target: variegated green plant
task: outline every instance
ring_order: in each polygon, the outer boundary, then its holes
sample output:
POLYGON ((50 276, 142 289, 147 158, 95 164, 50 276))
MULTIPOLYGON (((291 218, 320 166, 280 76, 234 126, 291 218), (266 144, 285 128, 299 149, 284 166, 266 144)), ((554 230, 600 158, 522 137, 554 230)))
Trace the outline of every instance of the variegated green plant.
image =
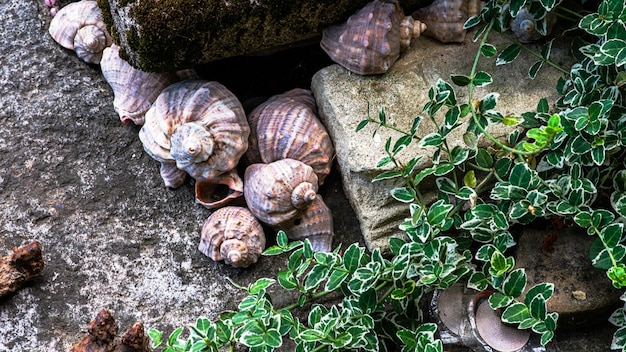
MULTIPOLYGON (((314 253, 308 241, 288 242, 284 232, 277 235, 277 245, 267 249, 265 255, 289 254, 286 269, 279 272, 276 279, 263 278, 242 288, 247 294, 235 310, 221 314, 215 321, 200 317, 184 337, 182 326, 165 339, 159 330, 149 330, 154 346, 162 346, 165 351, 213 351, 243 345, 254 351, 274 351, 288 338, 295 342, 297 351, 382 351, 400 346, 402 351, 443 351, 443 344, 437 337, 435 324, 425 321, 418 302, 428 292, 461 282, 473 289, 493 291, 488 300, 492 308, 502 310, 502 320, 539 334, 544 345, 553 339, 559 314, 548 311, 546 301, 553 295, 554 285, 544 282, 527 289, 526 270, 517 267, 509 249, 516 245, 509 228, 515 224, 529 224, 537 219, 554 216, 571 220, 596 238, 589 255, 593 266, 607 270, 607 277, 617 289, 626 286, 626 254, 623 220, 626 215, 626 110, 624 106, 626 49, 626 5, 623 0, 603 0, 597 11, 583 17, 559 6, 559 0, 489 0, 479 15, 467 20, 465 28, 477 27, 473 40, 481 42, 470 73, 441 79, 429 91, 429 100, 408 131, 389 125, 383 108, 376 118, 367 116, 357 127, 357 131, 369 126, 396 130, 398 138, 386 140, 385 155, 377 164, 387 168, 373 180, 401 179, 404 185, 390 190, 394 199, 407 204, 410 216, 399 225, 407 238, 390 238, 391 257, 385 258, 378 249, 370 253, 356 244, 328 253, 314 253), (495 79, 487 72, 477 70, 478 60, 495 60, 498 66, 511 62, 524 50, 538 59, 527 71, 531 80, 544 65, 564 74, 556 89, 561 95, 554 112, 545 99, 538 100, 536 110, 505 116, 497 111, 498 92, 475 97, 474 88, 487 86, 495 79), (591 35, 595 42, 574 39, 574 52, 578 62, 568 71, 550 61, 551 40, 536 53, 509 37, 511 44, 499 53, 488 39, 493 32, 504 32, 519 9, 527 8, 537 21, 539 32, 547 31, 547 12, 560 10, 572 16, 579 16, 578 28, 591 35), (288 307, 274 307, 268 289, 271 285, 298 292, 298 300, 288 307), (421 156, 403 156, 410 144, 436 148, 432 166, 417 170, 421 156), (501 141, 487 133, 487 126, 494 124, 520 126, 501 141), (428 203, 422 192, 423 180, 434 177, 438 192, 436 201, 428 203), (318 299, 334 292, 343 293, 341 303, 330 307, 314 303, 318 299), (312 303, 306 322, 294 318, 291 310, 312 303), (424 118, 435 122, 436 131, 418 136, 418 128, 424 118), (451 132, 463 129, 463 144, 449 142, 451 132), (459 101, 453 84, 468 90, 468 101, 459 101), (482 135, 492 140, 494 148, 480 148, 477 142, 482 135), (608 198, 601 203, 599 195, 608 198)), ((609 319, 618 327, 611 348, 626 351, 626 309, 618 309, 609 319)))

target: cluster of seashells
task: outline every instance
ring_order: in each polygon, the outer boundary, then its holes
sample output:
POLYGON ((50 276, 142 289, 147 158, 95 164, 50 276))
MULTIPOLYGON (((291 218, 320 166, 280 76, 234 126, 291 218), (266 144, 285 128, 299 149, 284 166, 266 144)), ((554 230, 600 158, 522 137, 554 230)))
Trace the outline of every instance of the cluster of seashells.
POLYGON ((335 151, 327 131, 317 117, 317 108, 311 90, 295 89, 272 97, 257 107, 247 116, 237 97, 219 82, 200 80, 192 69, 171 73, 149 73, 136 69, 120 57, 120 48, 112 43, 96 1, 82 0, 63 7, 51 21, 49 33, 61 46, 75 51, 78 57, 89 63, 100 64, 103 75, 114 92, 114 108, 122 122, 140 125, 139 137, 147 154, 160 162, 160 173, 166 187, 176 188, 185 183, 188 176, 195 180, 196 202, 210 209, 215 209, 202 226, 199 250, 212 259, 238 267, 246 267, 256 262, 264 249, 266 240, 262 223, 285 231, 291 239, 310 239, 314 251, 330 251, 334 234, 332 214, 317 191, 330 172, 335 156, 335 151), (246 169, 242 180, 237 169, 241 160, 246 169), (245 201, 247 207, 233 205, 245 201))
MULTIPOLYGON (((386 73, 404 51, 410 47, 412 39, 422 36, 431 37, 443 43, 463 43, 467 32, 463 25, 470 17, 479 15, 482 8, 481 0, 436 0, 429 6, 415 10, 410 16, 406 16, 397 0, 374 0, 353 15, 343 24, 332 26, 324 30, 320 45, 332 60, 354 73, 361 75, 372 75, 386 73)), ((544 37, 537 31, 537 23, 543 18, 534 18, 526 9, 522 9, 511 21, 510 28, 514 37, 524 44, 544 37)), ((553 22, 548 21, 548 32, 553 22)))

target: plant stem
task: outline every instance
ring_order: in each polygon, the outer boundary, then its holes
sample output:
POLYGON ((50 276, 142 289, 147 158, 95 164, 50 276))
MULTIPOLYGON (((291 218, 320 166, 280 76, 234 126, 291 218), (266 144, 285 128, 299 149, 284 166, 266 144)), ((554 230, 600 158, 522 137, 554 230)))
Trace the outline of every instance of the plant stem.
POLYGON ((562 68, 553 62, 544 58, 542 55, 533 50, 529 48, 525 45, 521 43, 516 39, 512 37, 505 33, 498 33, 508 40, 516 44, 523 50, 529 53, 534 56, 541 61, 542 61, 555 69, 565 75, 569 75, 570 72, 562 68))
MULTIPOLYGON (((329 294, 330 293, 335 292, 333 291, 322 291, 312 295, 304 302, 305 304, 316 300, 329 294)), ((293 304, 286 306, 280 309, 288 310, 292 310, 301 306, 297 303, 293 303, 293 304)))

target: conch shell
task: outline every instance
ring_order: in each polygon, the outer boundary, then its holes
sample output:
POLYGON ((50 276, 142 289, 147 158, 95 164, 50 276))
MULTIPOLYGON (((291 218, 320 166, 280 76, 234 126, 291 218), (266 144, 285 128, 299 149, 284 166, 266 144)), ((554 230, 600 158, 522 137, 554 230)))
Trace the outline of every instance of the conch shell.
POLYGON ((325 128, 317 117, 317 108, 311 91, 297 88, 282 94, 274 96, 254 109, 248 116, 250 128, 249 148, 245 155, 249 163, 269 163, 286 158, 298 160, 312 167, 321 185, 326 176, 330 173, 335 154, 332 142, 325 128))
POLYGON ((279 225, 278 227, 283 230, 290 239, 299 240, 308 239, 311 243, 313 251, 318 252, 328 252, 332 251, 332 241, 334 236, 332 215, 330 210, 318 193, 313 202, 298 216, 279 225))
MULTIPOLYGON (((540 33, 537 27, 537 22, 543 20, 535 18, 526 8, 521 8, 513 19, 510 27, 514 37, 521 43, 529 43, 540 39, 545 36, 540 33)), ((557 19, 550 13, 546 13, 546 34, 548 34, 552 29, 557 19)))
POLYGON ((216 261, 224 260, 226 264, 229 264, 236 267, 246 267, 257 262, 261 254, 265 248, 266 241, 262 226, 247 208, 228 206, 217 210, 209 216, 203 225, 201 232, 201 239, 198 249, 210 258, 216 261))
POLYGON ((426 24, 426 29, 422 35, 434 38, 444 43, 453 42, 460 43, 465 40, 466 30, 462 27, 468 18, 479 14, 481 7, 480 0, 435 0, 431 5, 417 10, 413 12, 412 17, 426 24))
POLYGON ((180 81, 175 73, 150 73, 142 71, 133 67, 119 56, 120 47, 114 44, 112 46, 105 49, 100 63, 102 72, 105 79, 111 87, 114 93, 114 109, 119 115, 122 122, 127 123, 132 122, 137 125, 143 125, 144 121, 144 116, 163 89, 175 82, 180 81))
POLYGON ((323 37, 321 41, 321 47, 330 57, 333 61, 343 66, 350 71, 362 75, 380 74, 386 72, 397 60, 402 52, 410 46, 411 39, 419 36, 427 27, 419 21, 414 21, 412 17, 405 15, 397 0, 374 0, 349 18, 346 23, 330 27, 323 31, 323 37))
POLYGON ((92 0, 82 0, 82 1, 71 3, 60 9, 50 22, 49 33, 55 41, 65 48, 74 50, 79 58, 86 62, 96 64, 100 63, 103 50, 112 44, 112 39, 107 30, 102 18, 102 14, 96 2, 92 0))
POLYGON ((278 225, 299 216, 317 197, 318 179, 311 167, 299 161, 291 159, 283 159, 267 164, 253 164, 247 167, 244 177, 244 196, 252 214, 260 220, 270 225, 278 225))
MULTIPOLYGON (((247 148, 250 131, 243 108, 233 93, 217 82, 198 80, 175 82, 163 90, 145 116, 145 123, 139 132, 139 136, 144 148, 149 155, 163 164, 161 170, 171 170, 171 164, 175 164, 178 169, 187 173, 197 181, 218 181, 221 175, 234 169, 247 148)), ((164 182, 169 182, 164 177, 164 182)))

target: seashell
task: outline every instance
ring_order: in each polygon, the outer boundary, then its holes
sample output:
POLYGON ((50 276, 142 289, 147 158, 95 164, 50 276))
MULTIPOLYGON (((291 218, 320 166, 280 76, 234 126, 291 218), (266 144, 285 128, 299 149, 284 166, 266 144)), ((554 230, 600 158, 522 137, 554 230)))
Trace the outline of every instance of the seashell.
POLYGON ((103 49, 112 45, 112 38, 108 33, 105 24, 102 19, 102 14, 96 2, 92 0, 82 0, 82 1, 71 3, 60 9, 54 16, 50 23, 49 32, 53 39, 62 46, 68 49, 74 50, 79 58, 86 62, 96 64, 100 63, 103 49))
POLYGON ((219 179, 219 176, 235 168, 248 146, 249 128, 243 108, 233 93, 217 82, 194 80, 174 83, 163 90, 145 116, 145 122, 140 131, 139 136, 147 153, 152 157, 162 163, 175 163, 178 169, 184 171, 198 181, 211 181, 219 179))
POLYGON ((105 49, 100 63, 102 72, 104 77, 111 87, 114 93, 114 109, 119 115, 122 122, 127 123, 132 122, 137 125, 143 125, 144 121, 144 116, 164 88, 179 80, 178 76, 174 73, 150 73, 142 71, 133 67, 119 56, 120 47, 114 44, 110 47, 105 49))
POLYGON ((240 207, 228 206, 217 210, 209 216, 203 225, 201 232, 201 238, 198 249, 210 258, 216 261, 224 260, 226 264, 229 264, 236 267, 246 267, 257 262, 261 254, 265 247, 266 239, 261 225, 248 209, 240 207))
POLYGON ((417 37, 426 29, 424 24, 418 21, 414 21, 410 16, 405 16, 397 0, 374 0, 349 18, 346 23, 329 27, 323 31, 323 37, 321 41, 321 47, 330 57, 334 61, 352 72, 362 75, 377 74, 385 73, 395 62, 399 57, 401 52, 409 47, 411 39, 417 37))
POLYGON ((318 187, 318 179, 311 167, 299 161, 291 159, 283 159, 267 164, 253 164, 247 167, 244 176, 244 196, 252 214, 260 220, 270 225, 276 225, 300 215, 305 208, 315 200, 318 187))
POLYGON ((412 13, 413 18, 426 24, 426 29, 422 34, 425 36, 431 37, 444 43, 453 42, 462 43, 465 39, 466 31, 463 27, 464 23, 469 17, 478 15, 481 7, 480 0, 435 0, 431 5, 417 10, 412 13))
POLYGON ((243 182, 237 173, 236 169, 231 170, 231 171, 221 175, 216 179, 210 182, 204 181, 197 181, 195 184, 195 195, 196 203, 200 204, 210 209, 220 208, 230 203, 243 195, 243 182))
POLYGON ((250 128, 249 146, 246 156, 249 163, 267 163, 288 158, 298 160, 312 167, 318 177, 319 185, 323 184, 325 177, 330 173, 335 154, 332 142, 325 128, 316 116, 317 110, 311 91, 303 89, 294 89, 282 94, 274 96, 253 110, 248 117, 250 128))
MULTIPOLYGON (((522 43, 529 43, 540 39, 545 36, 537 30, 537 21, 542 19, 537 19, 525 8, 521 8, 511 23, 511 30, 515 38, 522 43)), ((546 33, 550 32, 556 21, 556 17, 550 14, 547 14, 546 23, 546 33)))
POLYGON ((324 202, 320 194, 318 194, 312 203, 298 216, 283 223, 279 224, 279 228, 285 231, 288 237, 295 240, 303 240, 307 237, 311 243, 313 251, 318 252, 328 252, 332 251, 332 241, 334 236, 332 215, 329 208, 324 202))
POLYGON ((188 175, 186 172, 177 168, 175 163, 171 163, 163 162, 160 167, 160 174, 163 180, 166 187, 177 188, 181 186, 185 181, 188 175))

